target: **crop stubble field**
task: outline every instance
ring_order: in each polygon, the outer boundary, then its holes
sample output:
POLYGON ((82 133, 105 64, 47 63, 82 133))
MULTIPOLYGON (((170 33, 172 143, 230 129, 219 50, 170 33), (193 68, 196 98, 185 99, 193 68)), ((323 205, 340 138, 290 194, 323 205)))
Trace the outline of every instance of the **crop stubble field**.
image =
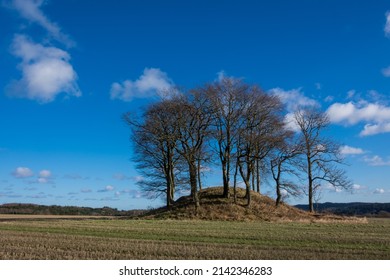
POLYGON ((368 219, 365 223, 349 222, 317 223, 299 222, 245 222, 156 220, 87 219, 83 220, 53 219, 0 219, 0 259, 62 259, 95 259, 113 260, 118 259, 385 259, 390 260, 390 219, 368 219))

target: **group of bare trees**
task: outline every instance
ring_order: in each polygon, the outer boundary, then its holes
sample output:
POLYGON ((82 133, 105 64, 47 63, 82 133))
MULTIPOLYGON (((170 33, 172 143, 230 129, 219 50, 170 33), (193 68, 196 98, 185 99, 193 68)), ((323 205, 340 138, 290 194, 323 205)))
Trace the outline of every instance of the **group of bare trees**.
POLYGON ((229 197, 232 185, 235 202, 237 198, 236 188, 239 180, 245 185, 247 205, 251 202, 251 190, 259 192, 263 176, 271 175, 275 183, 277 197, 276 204, 281 202, 283 189, 292 195, 307 194, 311 211, 313 211, 313 196, 324 181, 333 186, 347 188, 350 184, 342 170, 336 165, 342 162, 337 144, 323 137, 322 131, 329 125, 328 117, 323 113, 312 110, 301 110, 295 113, 294 119, 297 131, 288 130, 284 118, 284 109, 279 98, 266 93, 256 86, 252 86, 234 78, 225 78, 219 81, 186 92, 176 89, 170 89, 161 100, 148 106, 140 115, 129 112, 124 115, 124 119, 130 126, 132 131, 131 138, 134 148, 134 160, 144 179, 138 183, 144 191, 155 196, 162 195, 166 196, 166 204, 169 208, 174 201, 175 192, 183 188, 190 188, 191 196, 196 207, 200 206, 198 191, 202 188, 201 179, 202 170, 208 165, 218 165, 221 171, 224 197, 229 197))

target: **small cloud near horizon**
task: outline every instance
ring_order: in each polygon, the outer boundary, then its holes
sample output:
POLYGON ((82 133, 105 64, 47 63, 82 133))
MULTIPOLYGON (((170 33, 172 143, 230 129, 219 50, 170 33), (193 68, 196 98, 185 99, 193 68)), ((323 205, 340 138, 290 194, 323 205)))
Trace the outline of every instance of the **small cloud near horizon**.
POLYGON ((12 173, 12 175, 16 178, 26 178, 34 176, 34 174, 32 170, 30 168, 26 167, 17 167, 12 173))

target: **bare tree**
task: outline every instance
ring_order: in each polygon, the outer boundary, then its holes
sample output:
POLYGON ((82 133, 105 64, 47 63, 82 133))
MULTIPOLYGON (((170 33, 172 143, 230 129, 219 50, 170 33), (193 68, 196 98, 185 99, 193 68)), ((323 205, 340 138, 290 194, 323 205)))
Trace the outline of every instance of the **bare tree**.
POLYGON ((190 94, 181 96, 172 101, 178 105, 175 117, 175 122, 177 127, 178 137, 178 144, 176 147, 177 152, 181 155, 186 162, 188 166, 189 179, 191 191, 191 195, 195 204, 196 208, 198 208, 200 204, 198 194, 200 164, 205 157, 205 144, 208 134, 208 130, 211 120, 211 114, 207 111, 209 107, 208 100, 201 90, 193 90, 190 94))
POLYGON ((141 119, 135 117, 130 113, 124 114, 124 119, 130 126, 132 130, 132 139, 135 155, 133 159, 137 162, 137 168, 145 178, 138 183, 143 190, 156 196, 166 193, 166 203, 169 208, 174 200, 174 195, 177 186, 189 181, 191 192, 195 205, 199 208, 198 188, 201 188, 200 178, 202 162, 207 161, 208 154, 205 145, 208 134, 208 130, 212 115, 208 111, 209 101, 201 90, 194 90, 186 94, 173 88, 171 92, 165 92, 166 98, 148 106, 141 119), (188 180, 183 179, 184 175, 189 176, 188 180))
POLYGON ((265 172, 265 160, 276 147, 280 146, 280 143, 283 142, 285 135, 284 125, 281 112, 282 108, 282 105, 278 97, 261 94, 258 101, 261 104, 259 108, 259 113, 258 134, 254 146, 255 150, 254 151, 255 165, 253 177, 254 179, 253 189, 260 193, 261 178, 261 174, 265 172))
POLYGON ((281 139, 280 132, 283 124, 280 113, 282 108, 279 99, 274 96, 269 96, 257 87, 251 87, 249 92, 245 97, 246 101, 246 105, 242 113, 238 137, 237 158, 238 169, 246 187, 246 196, 249 206, 251 201, 250 192, 252 178, 252 186, 257 181, 257 189, 260 193, 260 164, 269 154, 281 139))
POLYGON ((141 119, 130 113, 125 114, 123 117, 126 123, 131 127, 132 133, 131 139, 134 147, 134 155, 133 160, 137 163, 136 168, 140 171, 144 178, 138 183, 145 192, 158 196, 162 194, 166 194, 166 204, 169 208, 173 202, 177 183, 177 179, 180 172, 179 164, 180 160, 176 151, 178 132, 174 117, 177 110, 177 104, 169 100, 164 100, 148 107, 141 119))
POLYGON ((335 187, 348 189, 351 188, 352 183, 348 179, 344 170, 339 168, 339 165, 343 163, 343 159, 340 153, 340 146, 333 141, 326 138, 323 134, 324 130, 328 127, 330 123, 328 117, 325 113, 312 109, 311 109, 297 111, 294 115, 294 119, 299 129, 300 135, 301 153, 303 158, 299 167, 307 176, 307 192, 310 212, 314 212, 313 201, 314 195, 316 191, 324 182, 335 187))
POLYGON ((270 171, 276 184, 277 206, 281 200, 281 190, 285 189, 292 194, 298 194, 296 185, 285 178, 284 174, 296 174, 295 166, 307 177, 308 185, 304 191, 308 194, 310 211, 314 211, 313 202, 316 192, 324 182, 335 187, 350 188, 352 183, 347 179, 344 171, 337 166, 344 160, 339 153, 339 146, 322 135, 329 124, 326 114, 312 110, 302 110, 295 113, 294 118, 299 131, 298 144, 289 145, 289 132, 285 130, 281 112, 282 108, 280 100, 275 96, 270 96, 257 87, 248 85, 239 80, 225 78, 217 83, 197 88, 186 93, 175 89, 165 95, 167 97, 147 107, 142 116, 138 118, 129 113, 124 115, 124 119, 131 128, 134 153, 137 168, 145 178, 139 182, 143 190, 156 195, 166 194, 166 204, 169 208, 174 200, 174 194, 178 187, 185 183, 189 184, 193 201, 198 209, 199 203, 198 191, 201 187, 201 165, 210 158, 207 147, 213 143, 221 164, 224 193, 225 198, 229 196, 230 174, 234 166, 234 194, 236 202, 236 191, 237 175, 240 174, 246 187, 247 206, 251 203, 250 189, 260 192, 261 178, 265 171, 265 166, 270 163, 270 171))
POLYGON ((300 153, 299 146, 293 143, 293 138, 292 131, 287 131, 286 129, 283 140, 272 153, 272 157, 270 161, 270 166, 272 177, 275 181, 276 195, 276 206, 278 206, 282 199, 282 190, 284 190, 289 194, 293 196, 298 196, 300 193, 299 188, 295 181, 289 177, 294 176, 298 176, 298 171, 295 164, 294 160, 300 153))
POLYGON ((210 112, 212 115, 212 122, 210 127, 211 133, 215 141, 216 153, 221 165, 223 188, 223 197, 229 197, 230 178, 230 174, 232 166, 232 160, 235 147, 235 142, 239 125, 240 117, 245 106, 244 97, 248 90, 249 86, 238 79, 224 77, 223 79, 211 85, 205 87, 204 90, 207 97, 210 101, 210 112))

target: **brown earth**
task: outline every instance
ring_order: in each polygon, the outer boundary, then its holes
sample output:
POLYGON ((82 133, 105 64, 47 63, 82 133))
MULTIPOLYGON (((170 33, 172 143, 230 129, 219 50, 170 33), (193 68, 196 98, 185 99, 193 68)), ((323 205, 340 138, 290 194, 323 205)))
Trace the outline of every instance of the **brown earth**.
POLYGON ((199 191, 200 203, 200 207, 196 210, 191 197, 187 196, 179 198, 170 209, 164 207, 152 210, 141 216, 141 218, 154 219, 176 219, 185 220, 189 219, 204 220, 244 221, 295 221, 310 222, 356 220, 355 218, 349 218, 333 215, 323 215, 307 212, 296 208, 282 202, 277 208, 274 200, 267 196, 262 195, 256 192, 251 191, 251 204, 247 207, 247 202, 244 197, 245 193, 245 189, 237 188, 237 203, 234 203, 233 193, 233 189, 229 190, 231 194, 230 198, 222 198, 223 191, 223 187, 212 187, 199 191))

